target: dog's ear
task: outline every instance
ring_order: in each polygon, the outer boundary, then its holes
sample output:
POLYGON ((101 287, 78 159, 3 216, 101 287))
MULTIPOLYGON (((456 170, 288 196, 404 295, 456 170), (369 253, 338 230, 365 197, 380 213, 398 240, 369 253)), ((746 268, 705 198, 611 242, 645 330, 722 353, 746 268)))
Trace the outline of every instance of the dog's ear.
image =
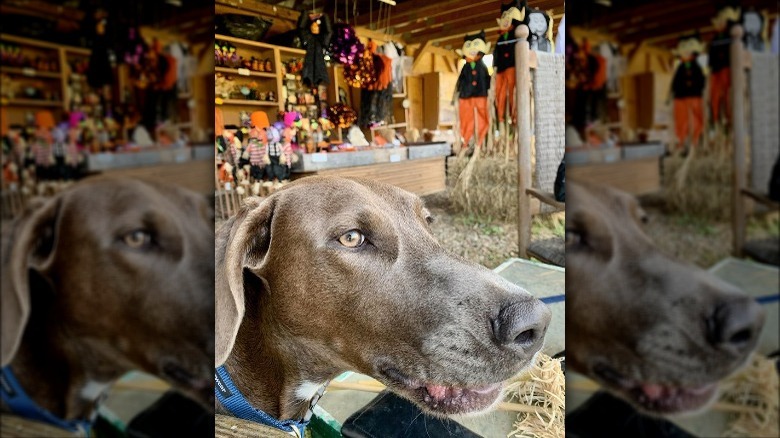
POLYGON ((215 297, 216 301, 215 336, 215 364, 220 367, 227 359, 232 349, 245 312, 245 302, 243 274, 244 268, 256 269, 261 267, 267 256, 271 238, 271 224, 277 197, 272 196, 262 201, 257 201, 250 197, 241 211, 222 226, 216 233, 216 272, 215 297))
POLYGON ((45 274, 53 262, 56 251, 58 236, 58 218, 61 204, 60 196, 50 200, 37 202, 35 206, 28 208, 22 216, 13 223, 13 227, 8 234, 8 241, 3 243, 2 260, 1 306, 2 324, 2 366, 6 366, 12 360, 18 349, 30 314, 30 270, 45 274))

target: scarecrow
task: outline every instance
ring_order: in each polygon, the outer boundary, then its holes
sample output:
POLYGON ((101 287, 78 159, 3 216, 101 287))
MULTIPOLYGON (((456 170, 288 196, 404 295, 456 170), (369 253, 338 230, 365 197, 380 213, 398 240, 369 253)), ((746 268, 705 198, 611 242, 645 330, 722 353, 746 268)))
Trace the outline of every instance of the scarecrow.
POLYGON ((721 107, 725 105, 726 120, 730 120, 730 94, 731 90, 730 59, 731 27, 739 21, 740 15, 740 8, 735 6, 723 6, 712 21, 716 32, 709 46, 710 88, 710 99, 712 122, 716 123, 720 120, 721 112, 721 107))
POLYGON ((484 55, 489 52, 490 44, 486 42, 484 29, 479 34, 465 35, 463 48, 455 51, 467 61, 460 72, 456 87, 456 95, 459 101, 459 115, 461 127, 461 135, 465 143, 469 141, 474 132, 476 135, 475 143, 479 148, 488 130, 487 96, 490 84, 490 77, 488 69, 483 60, 484 55), (474 115, 475 108, 477 113, 476 121, 474 115))
POLYGON ((262 111, 256 111, 251 114, 251 128, 249 132, 249 137, 247 149, 249 155, 250 173, 251 178, 255 180, 262 180, 265 166, 268 164, 267 153, 267 139, 266 130, 270 125, 268 117, 266 113, 262 111))
POLYGON ((500 33, 494 52, 494 66, 496 73, 496 97, 497 113, 499 122, 505 122, 507 96, 509 100, 509 109, 512 119, 516 119, 515 106, 515 93, 516 81, 514 44, 506 42, 514 39, 514 29, 525 20, 526 1, 514 0, 510 3, 501 5, 501 18, 497 19, 500 33))
POLYGON ((703 71, 697 60, 698 55, 703 51, 703 45, 699 38, 698 33, 680 38, 675 52, 680 62, 674 74, 671 87, 671 91, 674 98, 674 110, 675 130, 678 142, 677 146, 678 150, 683 147, 690 130, 691 136, 691 146, 697 145, 703 129, 703 114, 702 105, 705 80, 703 71))

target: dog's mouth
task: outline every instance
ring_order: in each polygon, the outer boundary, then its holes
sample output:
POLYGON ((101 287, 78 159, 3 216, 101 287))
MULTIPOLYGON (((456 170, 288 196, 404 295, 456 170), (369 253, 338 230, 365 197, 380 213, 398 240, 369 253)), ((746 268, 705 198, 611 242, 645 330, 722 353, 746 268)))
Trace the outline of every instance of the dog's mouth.
POLYGON ((471 413, 490 409, 502 396, 503 382, 492 383, 483 385, 468 387, 456 386, 438 383, 427 382, 407 376, 396 368, 388 367, 379 370, 389 388, 405 396, 423 408, 433 413, 447 415, 471 413))
POLYGON ((699 385, 684 386, 645 382, 634 380, 627 377, 608 365, 601 363, 593 367, 593 373, 596 378, 609 389, 617 393, 641 409, 652 414, 678 414, 698 410, 709 404, 716 397, 718 385, 717 381, 699 385))

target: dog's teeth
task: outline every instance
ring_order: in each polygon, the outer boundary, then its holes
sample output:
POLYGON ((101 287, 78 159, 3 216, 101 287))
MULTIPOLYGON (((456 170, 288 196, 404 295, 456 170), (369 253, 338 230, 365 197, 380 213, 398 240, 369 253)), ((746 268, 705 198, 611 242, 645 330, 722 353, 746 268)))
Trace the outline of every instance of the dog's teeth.
POLYGON ((456 387, 452 389, 452 397, 461 397, 463 394, 463 389, 461 388, 456 387))
POLYGON ((650 399, 656 399, 660 397, 664 393, 664 389, 661 385, 653 384, 642 384, 641 387, 644 394, 650 399))

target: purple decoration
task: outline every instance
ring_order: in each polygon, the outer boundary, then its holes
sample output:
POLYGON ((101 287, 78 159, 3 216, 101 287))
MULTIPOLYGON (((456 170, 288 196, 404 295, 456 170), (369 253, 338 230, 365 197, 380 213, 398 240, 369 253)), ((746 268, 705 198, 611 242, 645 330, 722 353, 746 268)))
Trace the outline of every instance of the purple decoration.
POLYGON ((364 51, 364 46, 359 40, 353 27, 345 23, 336 23, 333 27, 333 36, 331 40, 330 49, 333 59, 342 64, 349 65, 353 64, 356 60, 364 51))
POLYGON ((272 126, 279 131, 282 131, 285 127, 285 125, 283 121, 276 121, 272 126))
POLYGON ((301 118, 301 114, 299 112, 295 111, 291 111, 289 112, 285 112, 284 117, 284 125, 287 127, 292 127, 295 122, 301 118))

